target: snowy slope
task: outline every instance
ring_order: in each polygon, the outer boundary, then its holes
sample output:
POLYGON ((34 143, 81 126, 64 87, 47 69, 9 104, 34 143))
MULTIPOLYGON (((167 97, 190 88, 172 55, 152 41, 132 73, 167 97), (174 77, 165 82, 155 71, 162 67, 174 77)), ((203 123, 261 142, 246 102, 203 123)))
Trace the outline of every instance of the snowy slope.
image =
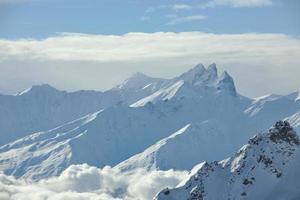
MULTIPOLYGON (((174 169, 179 170, 188 170, 192 169, 194 165, 204 160, 212 161, 213 160, 221 159, 233 153, 252 135, 252 131, 245 131, 243 135, 238 131, 236 126, 227 126, 219 123, 213 120, 209 121, 205 121, 201 123, 189 124, 180 129, 170 136, 161 140, 144 151, 117 165, 115 168, 119 169, 122 171, 129 171, 141 168, 151 170, 157 169, 162 170, 174 169)), ((232 123, 229 120, 228 123, 232 123)))
MULTIPOLYGON (((174 133, 170 136, 161 140, 144 151, 117 165, 115 168, 119 169, 122 171, 129 171, 141 168, 151 170, 157 169, 164 170, 172 169, 181 170, 189 170, 198 163, 204 160, 208 161, 219 160, 234 153, 247 139, 253 136, 253 132, 258 131, 255 127, 251 126, 252 122, 250 117, 247 121, 240 120, 236 126, 237 121, 225 118, 221 121, 214 121, 216 120, 205 121, 201 123, 189 124, 174 133), (243 128, 243 132, 239 131, 243 128)), ((299 112, 285 119, 292 124, 296 131, 300 130, 300 117, 299 112)))
MULTIPOLYGON (((156 168, 161 169, 190 169, 196 163, 203 159, 213 160, 228 156, 247 140, 253 134, 268 127, 276 120, 289 117, 299 111, 300 105, 286 97, 269 99, 267 103, 243 97, 236 92, 234 81, 226 71, 220 77, 214 64, 205 69, 202 65, 198 65, 194 68, 179 76, 169 80, 152 78, 141 74, 136 74, 121 85, 103 93, 101 99, 101 111, 67 123, 62 123, 60 127, 47 131, 42 131, 0 147, 0 170, 18 177, 25 177, 38 179, 58 174, 71 164, 87 163, 94 166, 101 167, 107 165, 115 166, 121 162, 130 159, 118 166, 123 170, 141 167, 148 169, 156 168), (171 135, 188 124, 192 124, 186 130, 179 134, 171 135), (186 162, 179 162, 174 159, 175 153, 186 162), (253 113, 253 108, 260 107, 253 113), (196 151, 190 151, 191 146, 196 151), (241 134, 240 130, 244 130, 241 134)), ((29 95, 30 90, 20 95, 29 95)))
MULTIPOLYGON (((243 97, 230 99, 229 101, 240 99, 236 102, 231 104, 220 104, 224 107, 216 107, 216 111, 208 110, 204 111, 216 113, 221 111, 213 117, 209 118, 209 114, 206 113, 208 120, 200 121, 188 125, 153 145, 144 151, 123 162, 115 167, 123 171, 132 170, 139 168, 150 169, 148 170, 158 169, 165 170, 170 169, 189 170, 197 163, 204 160, 211 161, 221 159, 234 153, 248 138, 253 136, 254 133, 265 129, 278 119, 283 119, 287 120, 295 127, 296 131, 300 130, 300 121, 299 106, 296 102, 296 95, 294 93, 287 95, 269 95, 258 98, 249 103, 243 97), (243 105, 240 105, 242 98, 247 108, 243 111, 243 105), (228 110, 222 114, 221 112, 225 106, 228 110), (243 130, 242 134, 239 130, 243 130), (236 108, 236 114, 234 111, 236 108)), ((217 100, 217 102, 223 101, 229 96, 221 96, 222 100, 217 100)), ((207 101, 204 105, 210 105, 207 101)), ((193 96, 190 92, 189 96, 193 96)), ((209 101, 213 101, 211 98, 209 101)))
POLYGON ((47 130, 77 119, 83 116, 114 105, 121 102, 129 105, 138 100, 153 93, 161 87, 166 80, 165 79, 153 78, 147 76, 140 73, 138 73, 127 79, 121 86, 103 92, 91 91, 85 91, 85 90, 73 92, 60 91, 47 84, 33 86, 15 95, 0 95, 0 125, 1 129, 0 136, 1 136, 0 145, 6 144, 6 143, 25 136, 33 132, 42 131, 47 130))
POLYGON ((0 164, 2 169, 6 169, 5 173, 15 175, 22 174, 26 177, 30 177, 35 179, 35 176, 47 176, 48 174, 55 175, 59 174, 64 169, 67 167, 72 155, 71 146, 68 144, 73 140, 85 133, 84 130, 79 130, 76 128, 93 120, 96 116, 96 113, 68 123, 65 125, 46 132, 39 132, 3 146, 0 148, 1 156, 0 155, 1 160, 0 164))
POLYGON ((299 189, 295 189, 300 185, 300 175, 297 169, 300 165, 299 152, 299 138, 287 122, 279 121, 267 133, 259 134, 249 140, 248 144, 243 146, 234 156, 219 162, 203 163, 197 166, 189 179, 185 182, 180 184, 177 188, 171 189, 165 189, 158 194, 156 198, 160 200, 193 199, 285 199, 298 199, 300 195, 299 189))
POLYGON ((15 142, 5 145, 0 148, 0 169, 8 174, 12 174, 18 177, 20 176, 37 178, 47 177, 48 174, 55 175, 71 164, 87 163, 94 166, 114 165, 142 150, 156 141, 166 136, 175 126, 165 119, 160 112, 147 107, 140 109, 129 108, 120 104, 119 106, 109 108, 99 113, 94 114, 64 125, 58 128, 49 131, 37 133, 20 139, 15 142), (170 125, 162 129, 164 123, 170 125))
MULTIPOLYGON (((142 107, 131 107, 121 104, 105 109, 101 112, 93 115, 91 119, 87 116, 83 118, 49 131, 41 132, 19 139, 19 140, 0 147, 0 169, 7 174, 12 174, 18 177, 22 176, 37 179, 58 174, 67 166, 74 164, 88 163, 90 165, 101 167, 107 165, 115 165, 142 151, 159 140, 169 135, 190 122, 195 123, 199 120, 215 117, 213 113, 208 115, 208 110, 218 109, 215 101, 207 100, 194 102, 194 105, 206 102, 205 107, 196 109, 191 103, 188 98, 183 98, 180 102, 176 101, 176 103, 171 101, 165 102, 155 105, 150 103, 142 107), (57 159, 54 155, 60 155, 57 159), (212 102, 210 106, 207 102, 212 102)), ((228 113, 229 109, 239 117, 239 112, 232 110, 232 106, 227 105, 225 110, 218 113, 220 118, 228 113)), ((220 101, 221 107, 228 103, 220 101)), ((227 119, 232 119, 235 117, 231 117, 227 119)))
MULTIPOLYGON (((2 145, 10 141, 15 140, 28 134, 34 132, 49 129, 79 118, 92 112, 94 112, 108 105, 108 101, 104 97, 102 92, 88 91, 81 91, 69 93, 64 91, 60 91, 46 84, 44 85, 34 86, 16 95, 0 95, 0 124, 1 130, 0 137, 1 135, 0 144, 2 145)), ((110 102, 118 102, 118 97, 111 97, 110 102)))
POLYGON ((294 127, 295 127, 296 132, 299 134, 300 132, 300 112, 298 112, 289 117, 285 118, 285 120, 289 121, 290 124, 294 127))

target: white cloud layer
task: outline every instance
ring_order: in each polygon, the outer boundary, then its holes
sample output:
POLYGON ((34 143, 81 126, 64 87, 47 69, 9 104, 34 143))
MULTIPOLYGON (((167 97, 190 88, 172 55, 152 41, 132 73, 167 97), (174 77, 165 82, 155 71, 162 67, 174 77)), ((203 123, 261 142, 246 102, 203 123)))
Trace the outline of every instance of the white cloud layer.
POLYGON ((281 34, 264 34, 256 33, 234 34, 217 34, 198 32, 186 32, 176 33, 172 32, 140 33, 136 32, 122 35, 95 35, 66 33, 39 40, 33 39, 7 40, 0 38, 0 93, 20 91, 34 84, 49 83, 61 89, 71 90, 78 89, 107 89, 120 82, 134 72, 139 71, 158 77, 172 77, 179 74, 198 63, 209 64, 213 62, 217 63, 221 70, 226 69, 232 74, 237 82, 238 89, 244 94, 251 96, 255 96, 273 92, 279 93, 286 92, 300 88, 299 78, 300 68, 300 38, 281 34))
MULTIPOLYGON (((300 40, 298 37, 290 37, 283 34, 259 34, 255 33, 239 34, 216 34, 197 32, 189 32, 175 33, 171 32, 141 33, 136 32, 123 35, 94 35, 70 33, 66 33, 41 40, 28 39, 12 40, 0 40, 0 62, 8 59, 21 60, 53 60, 76 61, 91 61, 104 62, 127 61, 137 61, 168 58, 191 57, 211 57, 238 60, 248 60, 252 58, 258 59, 279 60, 290 58, 299 58, 300 40)), ((193 20, 203 18, 203 16, 190 16, 185 20, 193 20)))
POLYGON ((66 200, 122 200, 145 200, 152 199, 163 187, 174 187, 187 176, 187 172, 171 171, 152 171, 154 172, 137 171, 131 174, 126 174, 109 167, 105 167, 101 169, 84 164, 82 165, 74 165, 65 170, 59 177, 55 177, 48 180, 43 180, 37 183, 27 183, 23 180, 17 180, 12 177, 5 176, 0 174, 0 200, 66 200))

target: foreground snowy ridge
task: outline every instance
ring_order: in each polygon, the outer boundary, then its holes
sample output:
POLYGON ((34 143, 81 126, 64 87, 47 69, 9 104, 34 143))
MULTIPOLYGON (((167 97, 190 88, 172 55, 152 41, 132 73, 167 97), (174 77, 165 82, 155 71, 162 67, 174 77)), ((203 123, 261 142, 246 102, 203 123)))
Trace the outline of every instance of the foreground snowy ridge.
POLYGON ((300 197, 300 192, 298 187, 300 184, 300 173, 298 172, 300 164, 300 154, 299 147, 300 141, 296 133, 287 121, 278 121, 267 133, 259 134, 249 140, 248 144, 244 145, 234 156, 219 162, 213 162, 209 163, 205 162, 198 166, 198 170, 184 183, 173 189, 164 189, 157 195, 155 199, 160 200, 182 200, 186 199, 191 200, 198 200, 207 199, 211 200, 222 199, 296 199, 300 197))

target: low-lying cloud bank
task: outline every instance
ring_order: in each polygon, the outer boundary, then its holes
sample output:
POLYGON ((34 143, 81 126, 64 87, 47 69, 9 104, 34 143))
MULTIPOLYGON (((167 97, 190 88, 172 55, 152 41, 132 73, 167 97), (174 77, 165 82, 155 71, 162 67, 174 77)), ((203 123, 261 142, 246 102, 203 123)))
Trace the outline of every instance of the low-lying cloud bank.
POLYGON ((23 180, 17 180, 12 177, 0 174, 0 200, 70 200, 116 200, 120 199, 129 200, 145 200, 152 199, 162 188, 175 186, 187 177, 187 172, 173 171, 174 170, 164 171, 154 171, 148 172, 141 170, 130 173, 122 173, 117 170, 110 167, 105 167, 101 169, 84 164, 82 165, 74 165, 65 170, 60 176, 34 183, 27 183, 23 180))
POLYGON ((121 35, 98 35, 71 33, 63 33, 59 35, 40 40, 34 39, 30 39, 8 40, 0 39, 0 58, 3 60, 11 58, 17 59, 48 60, 81 61, 112 62, 123 61, 140 61, 152 59, 187 57, 221 57, 225 59, 242 60, 246 60, 251 58, 262 59, 268 59, 272 58, 276 60, 284 59, 287 57, 299 56, 300 44, 299 38, 289 36, 282 34, 260 34, 256 33, 234 34, 217 34, 198 32, 186 32, 178 33, 170 32, 142 33, 137 32, 121 35))

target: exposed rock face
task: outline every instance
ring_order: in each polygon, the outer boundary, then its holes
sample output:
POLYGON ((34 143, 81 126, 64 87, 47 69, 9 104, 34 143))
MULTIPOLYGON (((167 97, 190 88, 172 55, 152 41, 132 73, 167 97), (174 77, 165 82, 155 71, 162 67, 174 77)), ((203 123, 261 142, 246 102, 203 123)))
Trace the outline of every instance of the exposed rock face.
POLYGON ((284 141, 289 143, 299 145, 300 143, 299 139, 295 133, 295 132, 291 126, 290 126, 289 122, 285 121, 278 121, 274 126, 274 127, 270 129, 270 139, 274 142, 276 143, 284 141))
MULTIPOLYGON (((166 189, 159 193, 156 198, 158 200, 167 200, 186 199, 190 200, 215 199, 267 199, 271 196, 274 196, 274 189, 279 183, 282 185, 284 181, 288 185, 290 181, 300 185, 299 177, 295 177, 291 180, 283 177, 289 173, 289 167, 297 164, 298 160, 297 157, 299 150, 299 138, 296 133, 287 121, 278 121, 267 133, 259 134, 249 140, 248 144, 244 146, 232 157, 219 162, 203 163, 199 170, 195 174, 191 174, 190 179, 182 185, 173 189, 166 189)), ((293 194, 294 197, 299 194, 293 194)))

